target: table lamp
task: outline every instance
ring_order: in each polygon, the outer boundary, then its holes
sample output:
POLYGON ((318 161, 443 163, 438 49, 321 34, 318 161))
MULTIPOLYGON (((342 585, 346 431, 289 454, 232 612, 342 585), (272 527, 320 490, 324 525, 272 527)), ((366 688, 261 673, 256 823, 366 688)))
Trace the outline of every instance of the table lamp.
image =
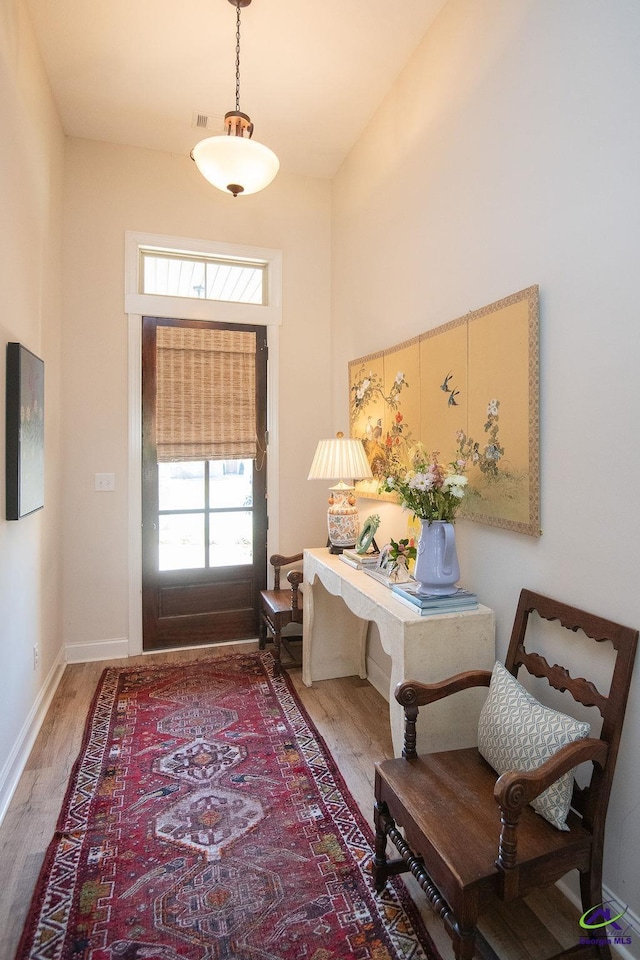
POLYGON ((353 482, 349 483, 342 478, 353 480, 369 478, 373 476, 362 441, 358 439, 346 439, 341 431, 333 439, 320 440, 307 479, 339 479, 339 483, 330 488, 329 506, 327 516, 330 553, 340 553, 346 548, 353 548, 356 544, 359 532, 359 519, 356 507, 353 482))

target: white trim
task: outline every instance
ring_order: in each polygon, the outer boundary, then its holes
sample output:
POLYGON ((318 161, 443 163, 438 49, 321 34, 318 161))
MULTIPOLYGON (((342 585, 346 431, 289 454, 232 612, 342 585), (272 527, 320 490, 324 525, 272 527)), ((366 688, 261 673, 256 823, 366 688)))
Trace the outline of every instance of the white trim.
POLYGON ((63 655, 64 651, 61 649, 28 715, 0 774, 0 825, 4 818, 21 776, 64 671, 65 665, 63 655))
POLYGON ((201 240, 138 233, 127 231, 125 235, 125 311, 130 314, 231 323, 245 323, 259 325, 280 325, 282 321, 282 251, 273 249, 238 245, 201 240), (190 298, 143 294, 138 291, 139 247, 179 253, 198 253, 214 257, 226 256, 235 260, 254 260, 268 265, 267 305, 241 303, 234 303, 190 298))
POLYGON ((282 253, 277 250, 131 232, 125 233, 125 310, 128 314, 128 499, 129 641, 106 641, 102 644, 73 645, 79 662, 83 659, 96 659, 142 654, 142 556, 141 541, 142 507, 141 477, 142 463, 142 403, 141 399, 142 315, 171 318, 266 325, 269 356, 267 368, 267 428, 269 432, 268 481, 268 512, 267 557, 278 551, 279 537, 279 328, 282 318, 282 253), (255 259, 269 264, 268 306, 214 302, 197 299, 145 296, 138 293, 139 246, 244 259, 255 259), (118 650, 114 653, 95 656, 94 651, 102 648, 118 650), (124 643, 128 651, 122 652, 119 645, 124 643))
POLYGON ((67 663, 84 663, 96 661, 126 658, 131 654, 129 640, 125 637, 92 642, 66 644, 65 649, 67 663))

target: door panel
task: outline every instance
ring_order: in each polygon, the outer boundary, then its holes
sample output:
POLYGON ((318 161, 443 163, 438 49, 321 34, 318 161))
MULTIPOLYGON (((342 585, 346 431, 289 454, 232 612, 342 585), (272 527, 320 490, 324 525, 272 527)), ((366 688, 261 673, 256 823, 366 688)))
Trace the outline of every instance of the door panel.
POLYGON ((266 452, 262 449, 266 428, 266 328, 150 318, 143 318, 143 532, 143 649, 151 650, 256 637, 258 633, 258 596, 266 581, 266 452), (255 332, 255 400, 258 453, 256 459, 187 461, 158 463, 156 437, 158 409, 156 402, 156 330, 161 325, 255 332))

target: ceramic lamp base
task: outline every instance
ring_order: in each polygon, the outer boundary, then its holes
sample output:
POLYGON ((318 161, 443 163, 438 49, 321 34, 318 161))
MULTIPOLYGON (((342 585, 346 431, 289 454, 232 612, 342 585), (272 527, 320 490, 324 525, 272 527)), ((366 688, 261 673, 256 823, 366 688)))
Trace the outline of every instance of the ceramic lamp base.
POLYGON ((355 547, 359 533, 359 518, 357 509, 355 505, 354 488, 342 482, 331 488, 331 494, 327 516, 328 533, 331 546, 331 552, 341 552, 342 549, 355 547))

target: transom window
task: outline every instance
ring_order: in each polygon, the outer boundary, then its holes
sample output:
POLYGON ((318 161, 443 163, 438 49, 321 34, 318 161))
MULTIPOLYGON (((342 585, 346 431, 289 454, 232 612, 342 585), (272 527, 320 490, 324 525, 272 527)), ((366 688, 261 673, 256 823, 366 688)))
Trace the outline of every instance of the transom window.
POLYGON ((163 252, 141 249, 140 293, 164 296, 183 297, 218 301, 267 305, 267 263, 186 255, 178 253, 163 252))

